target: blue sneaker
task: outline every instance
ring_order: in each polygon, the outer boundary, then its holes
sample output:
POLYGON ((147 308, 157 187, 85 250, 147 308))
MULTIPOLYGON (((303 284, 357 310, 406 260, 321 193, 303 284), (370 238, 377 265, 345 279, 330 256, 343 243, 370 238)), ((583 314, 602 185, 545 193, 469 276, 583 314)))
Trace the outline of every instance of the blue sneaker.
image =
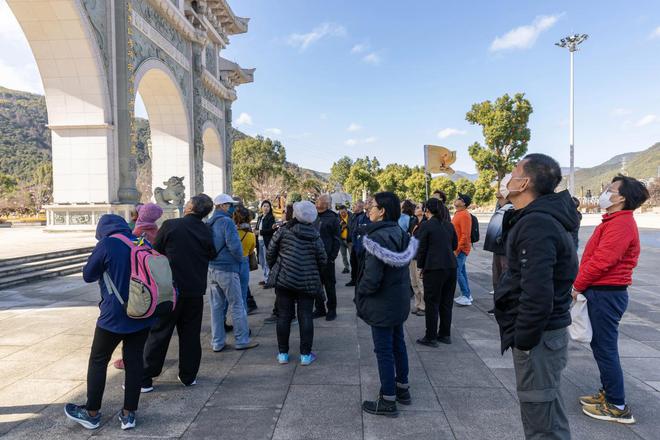
POLYGON ((279 353, 277 357, 277 360, 279 364, 288 364, 289 362, 289 354, 287 353, 279 353))
POLYGON ((66 416, 70 419, 78 423, 88 430, 96 429, 100 426, 101 416, 100 412, 95 416, 90 416, 85 406, 80 406, 70 403, 65 405, 64 411, 66 416))
POLYGON ((311 353, 307 355, 301 355, 300 358, 300 362, 301 366, 307 366, 309 365, 316 360, 317 356, 313 353, 311 353))
POLYGON ((121 423, 121 428, 122 430, 126 430, 134 428, 136 425, 136 421, 135 412, 131 411, 129 411, 127 415, 123 415, 123 410, 120 412, 118 417, 121 423))

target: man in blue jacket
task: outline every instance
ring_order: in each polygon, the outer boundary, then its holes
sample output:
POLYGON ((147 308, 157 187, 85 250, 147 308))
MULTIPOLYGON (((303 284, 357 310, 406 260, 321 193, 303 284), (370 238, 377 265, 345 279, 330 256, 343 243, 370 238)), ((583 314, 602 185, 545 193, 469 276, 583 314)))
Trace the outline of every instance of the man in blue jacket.
POLYGON ((101 294, 100 315, 96 324, 87 373, 87 402, 84 406, 68 403, 65 407, 65 415, 88 429, 95 429, 100 426, 101 416, 100 411, 105 385, 108 364, 114 351, 121 341, 123 348, 123 357, 126 373, 123 409, 119 416, 123 430, 135 427, 135 412, 138 406, 143 365, 143 351, 150 327, 154 322, 154 318, 142 319, 133 319, 128 317, 122 305, 109 289, 102 278, 107 274, 124 301, 128 300, 129 281, 131 273, 130 248, 119 239, 110 237, 115 234, 120 234, 132 240, 136 240, 127 223, 121 216, 108 214, 101 217, 97 226, 96 235, 98 242, 83 269, 83 278, 87 283, 98 282, 101 294))
POLYGON ((208 224, 212 231, 215 248, 217 252, 216 256, 209 264, 208 278, 210 287, 209 301, 211 310, 212 336, 212 348, 214 352, 221 352, 225 347, 226 332, 224 326, 227 303, 231 312, 234 329, 234 333, 237 351, 257 347, 258 343, 250 340, 246 309, 242 297, 239 273, 240 264, 243 258, 243 251, 236 226, 232 218, 236 201, 227 194, 220 194, 214 199, 215 211, 208 224))

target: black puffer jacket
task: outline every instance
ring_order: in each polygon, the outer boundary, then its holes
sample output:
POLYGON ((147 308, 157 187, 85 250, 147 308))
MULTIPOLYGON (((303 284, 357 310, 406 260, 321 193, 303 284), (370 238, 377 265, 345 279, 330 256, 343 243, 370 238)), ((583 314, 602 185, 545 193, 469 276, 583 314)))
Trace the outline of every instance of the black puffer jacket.
POLYGON ((505 255, 506 253, 505 245, 502 238, 502 226, 504 215, 508 210, 513 209, 513 205, 507 202, 505 205, 497 209, 491 218, 488 225, 486 235, 483 246, 484 250, 491 252, 497 255, 505 255))
POLYGON ((578 270, 578 262, 571 232, 579 225, 579 219, 571 197, 567 191, 541 196, 522 210, 508 210, 503 217, 503 238, 506 244, 506 253, 509 269, 504 273, 495 293, 495 314, 500 328, 502 353, 512 346, 522 350, 530 350, 539 343, 543 332, 566 327, 571 324, 570 311, 571 300, 570 291, 578 270))
POLYGON ((268 284, 312 295, 318 295, 322 290, 319 268, 326 264, 327 259, 323 244, 317 231, 313 225, 300 223, 296 220, 292 220, 282 227, 274 234, 266 253, 267 262, 272 269, 268 284))
POLYGON ((399 226, 397 222, 387 221, 381 221, 366 226, 366 234, 362 241, 365 251, 358 274, 355 299, 358 315, 362 319, 369 325, 379 327, 388 327, 402 325, 409 315, 411 286, 408 265, 417 253, 417 240, 408 236, 399 226))

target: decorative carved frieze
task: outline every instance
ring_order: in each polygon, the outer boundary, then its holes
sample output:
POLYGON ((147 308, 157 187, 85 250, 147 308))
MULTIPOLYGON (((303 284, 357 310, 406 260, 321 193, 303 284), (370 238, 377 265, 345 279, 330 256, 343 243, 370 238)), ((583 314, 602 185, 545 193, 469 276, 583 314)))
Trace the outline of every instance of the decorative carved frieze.
POLYGON ((209 112, 220 119, 224 119, 224 115, 222 110, 216 106, 211 102, 205 98, 201 96, 201 106, 209 112))
POLYGON ((204 85, 215 95, 228 100, 233 101, 237 99, 236 92, 233 90, 227 88, 222 82, 217 79, 208 71, 205 68, 202 72, 202 80, 204 85))
POLYGON ((162 16, 185 37, 189 40, 202 44, 206 41, 206 37, 205 33, 195 28, 186 18, 177 7, 169 0, 147 0, 151 5, 161 12, 162 16))

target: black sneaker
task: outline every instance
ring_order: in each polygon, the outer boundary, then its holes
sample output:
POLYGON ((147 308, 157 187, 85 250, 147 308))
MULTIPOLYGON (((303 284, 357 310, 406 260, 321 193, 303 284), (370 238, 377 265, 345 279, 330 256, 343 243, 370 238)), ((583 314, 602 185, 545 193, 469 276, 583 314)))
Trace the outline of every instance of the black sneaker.
POLYGON ((401 404, 406 405, 410 405, 412 402, 411 395, 409 389, 410 388, 402 388, 398 386, 396 388, 396 401, 401 404))
POLYGON ((356 283, 353 281, 351 281, 345 284, 346 287, 351 287, 356 286, 356 283))
POLYGON ((327 312, 324 310, 321 311, 317 310, 315 311, 314 311, 312 315, 313 319, 324 317, 327 315, 327 312))
POLYGON ((364 401, 362 404, 362 410, 370 414, 387 416, 388 417, 398 417, 398 411, 396 401, 392 401, 386 400, 380 395, 376 401, 364 401))
POLYGON ((421 345, 432 347, 438 347, 438 342, 435 340, 429 339, 426 337, 422 337, 424 338, 417 339, 417 341, 416 342, 421 345))
POLYGON ((325 318, 326 321, 333 321, 336 319, 337 315, 336 311, 334 310, 329 310, 325 318))
POLYGON ((451 344, 452 343, 451 338, 450 336, 438 336, 437 341, 441 343, 447 344, 451 344))
POLYGON ((272 324, 276 323, 278 318, 277 315, 272 314, 272 315, 264 319, 264 324, 272 324))

